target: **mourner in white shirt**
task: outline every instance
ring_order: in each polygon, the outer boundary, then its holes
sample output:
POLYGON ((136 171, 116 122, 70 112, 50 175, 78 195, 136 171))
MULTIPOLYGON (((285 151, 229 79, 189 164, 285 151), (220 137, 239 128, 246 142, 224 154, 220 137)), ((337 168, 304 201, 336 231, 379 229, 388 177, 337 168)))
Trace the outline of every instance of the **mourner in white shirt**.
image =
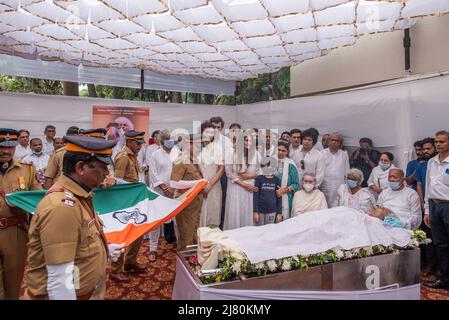
POLYGON ((405 186, 405 175, 402 169, 396 168, 392 168, 389 172, 389 178, 388 176, 389 187, 383 190, 379 196, 377 203, 378 206, 388 210, 404 224, 404 228, 409 229, 414 229, 419 227, 422 221, 422 215, 420 199, 416 191, 405 186))
POLYGON ((54 140, 56 133, 56 128, 52 125, 47 125, 44 131, 45 138, 43 140, 43 147, 42 151, 44 154, 51 155, 54 151, 54 140))
POLYGON ((389 171, 395 167, 393 163, 394 157, 390 152, 383 152, 380 157, 378 166, 373 169, 369 178, 367 182, 369 188, 374 192, 375 196, 377 196, 384 190, 388 188, 389 184, 388 179, 389 171))
POLYGON ((19 131, 19 135, 18 140, 19 144, 16 147, 16 148, 14 155, 14 159, 21 160, 32 153, 31 149, 29 145, 29 140, 30 134, 28 130, 23 129, 19 131))
POLYGON ((344 183, 349 169, 349 158, 346 151, 341 150, 343 143, 343 136, 338 133, 334 133, 329 136, 329 146, 321 152, 324 159, 325 169, 323 182, 320 188, 325 195, 329 208, 338 206, 337 195, 338 188, 344 183))
POLYGON ((425 286, 436 289, 444 289, 449 290, 449 132, 445 131, 438 131, 435 137, 435 146, 439 154, 429 160, 426 173, 425 202, 425 211, 424 222, 431 228, 432 234, 432 240, 436 249, 439 273, 439 279, 434 282, 424 283, 425 286))
MULTIPOLYGON (((148 162, 149 178, 152 188, 158 193, 167 197, 172 198, 174 194, 174 190, 170 186, 170 179, 173 165, 170 154, 175 143, 175 140, 170 140, 170 133, 167 131, 162 131, 160 134, 161 147, 156 150, 151 156, 148 162)), ((150 261, 154 261, 156 258, 156 253, 158 246, 158 239, 160 235, 160 228, 158 228, 151 232, 150 233, 150 261)), ((169 223, 174 223, 170 221, 169 223)))
POLYGON ((313 148, 313 147, 317 142, 318 137, 314 129, 306 129, 302 134, 302 139, 303 145, 297 150, 292 154, 291 158, 295 163, 298 169, 299 176, 297 180, 302 181, 302 175, 306 172, 311 173, 315 175, 316 181, 315 187, 318 188, 320 187, 323 181, 325 169, 325 165, 323 156, 320 151, 313 148))
POLYGON ((43 185, 45 181, 44 173, 49 161, 49 155, 43 154, 42 149, 42 143, 41 139, 37 138, 33 138, 30 142, 32 153, 24 158, 23 159, 24 162, 31 163, 33 164, 36 170, 36 177, 40 184, 43 185))

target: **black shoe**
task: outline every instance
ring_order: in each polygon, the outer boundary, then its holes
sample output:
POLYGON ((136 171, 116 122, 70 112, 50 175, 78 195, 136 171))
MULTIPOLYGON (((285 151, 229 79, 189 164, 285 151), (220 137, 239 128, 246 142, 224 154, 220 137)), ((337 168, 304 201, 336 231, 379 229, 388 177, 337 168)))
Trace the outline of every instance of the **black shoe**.
POLYGON ((442 289, 449 290, 449 283, 441 281, 442 280, 436 280, 438 281, 424 283, 424 287, 425 286, 429 288, 436 289, 442 289))
POLYGON ((437 271, 436 267, 433 267, 428 265, 426 266, 422 269, 422 275, 427 276, 429 276, 436 275, 437 271))
POLYGON ((171 237, 167 239, 166 238, 167 243, 171 244, 176 243, 177 240, 176 237, 171 237))

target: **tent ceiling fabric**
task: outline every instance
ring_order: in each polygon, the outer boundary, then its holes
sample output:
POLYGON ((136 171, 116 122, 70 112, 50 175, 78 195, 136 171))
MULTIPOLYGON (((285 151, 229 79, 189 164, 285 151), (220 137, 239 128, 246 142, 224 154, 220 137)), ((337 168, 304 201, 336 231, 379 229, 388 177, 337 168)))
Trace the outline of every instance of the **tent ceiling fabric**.
POLYGON ((0 53, 24 57, 28 59, 57 60, 78 66, 120 68, 139 68, 165 74, 198 76, 226 80, 241 80, 255 77, 259 74, 276 71, 282 67, 294 65, 306 60, 322 56, 337 48, 353 45, 361 35, 407 28, 415 23, 415 18, 428 15, 449 13, 449 0, 356 0, 191 0, 0 0, 0 53))

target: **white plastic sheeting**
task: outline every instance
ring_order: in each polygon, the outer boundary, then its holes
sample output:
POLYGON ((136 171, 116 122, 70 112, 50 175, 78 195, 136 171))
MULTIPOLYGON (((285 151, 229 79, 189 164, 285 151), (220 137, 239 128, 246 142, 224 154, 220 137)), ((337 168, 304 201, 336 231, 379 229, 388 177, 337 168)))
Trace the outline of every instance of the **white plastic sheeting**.
POLYGON ((42 60, 59 60, 75 65, 146 69, 166 74, 198 75, 203 77, 233 80, 252 78, 261 73, 273 72, 282 67, 294 65, 306 60, 324 55, 336 48, 353 45, 361 35, 407 28, 413 25, 416 17, 449 12, 449 0, 294 0, 87 0, 0 0, 0 52, 42 60))
POLYGON ((284 290, 248 290, 226 289, 218 289, 211 286, 207 286, 196 283, 194 279, 177 255, 176 264, 176 275, 172 297, 173 300, 266 300, 420 300, 420 284, 397 288, 392 288, 380 290, 348 291, 306 291, 284 290))
MULTIPOLYGON (((84 67, 83 65, 77 66, 58 61, 47 61, 26 59, 19 57, 4 55, 0 55, 0 74, 20 76, 42 79, 88 83, 107 85, 130 88, 141 88, 141 70, 133 68, 102 68, 84 67)), ((207 79, 196 76, 174 75, 167 75, 145 70, 144 73, 144 89, 210 94, 221 95, 234 95, 235 87, 235 82, 215 79, 207 79)))

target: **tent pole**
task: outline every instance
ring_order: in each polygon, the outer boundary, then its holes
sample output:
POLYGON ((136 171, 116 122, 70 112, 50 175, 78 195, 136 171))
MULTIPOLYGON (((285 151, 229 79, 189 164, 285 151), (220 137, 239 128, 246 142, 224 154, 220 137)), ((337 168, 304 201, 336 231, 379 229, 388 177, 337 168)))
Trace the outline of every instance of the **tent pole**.
POLYGON ((144 99, 144 69, 141 69, 140 86, 140 96, 142 102, 144 99))
POLYGON ((410 54, 411 42, 410 33, 410 29, 408 28, 404 30, 404 37, 403 42, 405 50, 405 70, 408 71, 410 70, 411 65, 410 54))

